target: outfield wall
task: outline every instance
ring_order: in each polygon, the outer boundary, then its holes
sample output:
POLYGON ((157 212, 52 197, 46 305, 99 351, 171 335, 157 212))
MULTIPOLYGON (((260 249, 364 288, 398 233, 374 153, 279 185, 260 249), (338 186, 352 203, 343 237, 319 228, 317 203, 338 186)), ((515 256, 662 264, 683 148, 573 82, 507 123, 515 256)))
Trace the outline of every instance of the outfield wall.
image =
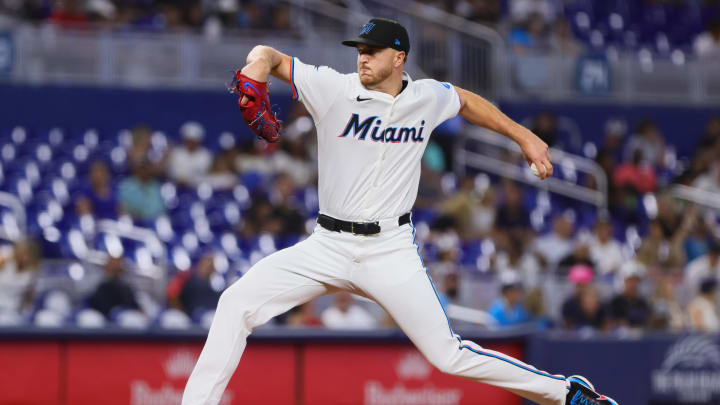
MULTIPOLYGON (((474 404, 520 405, 521 401, 505 391, 441 373, 432 367, 399 331, 343 332, 312 330, 269 329, 257 331, 251 338, 246 353, 228 387, 223 404, 314 405, 412 405, 474 404)), ((150 332, 18 329, 2 329, 0 335, 0 405, 73 405, 98 404, 149 405, 178 404, 185 383, 200 352, 206 331, 172 333, 165 331, 150 332)), ((497 333, 476 332, 461 334, 484 346, 516 357, 549 372, 586 375, 602 391, 611 395, 621 404, 643 405, 720 404, 720 336, 654 334, 636 338, 621 338, 604 336, 584 337, 560 333, 528 334, 522 331, 497 333)))

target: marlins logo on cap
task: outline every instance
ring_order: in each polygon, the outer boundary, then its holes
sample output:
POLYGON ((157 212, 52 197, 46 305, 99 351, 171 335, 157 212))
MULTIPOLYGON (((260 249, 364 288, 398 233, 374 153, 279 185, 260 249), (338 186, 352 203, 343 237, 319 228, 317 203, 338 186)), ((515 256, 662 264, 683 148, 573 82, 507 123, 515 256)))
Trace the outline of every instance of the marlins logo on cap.
POLYGON ((360 43, 376 47, 391 48, 404 52, 408 55, 410 48, 409 37, 405 28, 396 21, 390 19, 380 18, 373 18, 362 27, 358 37, 348 40, 342 42, 343 45, 354 47, 360 43))

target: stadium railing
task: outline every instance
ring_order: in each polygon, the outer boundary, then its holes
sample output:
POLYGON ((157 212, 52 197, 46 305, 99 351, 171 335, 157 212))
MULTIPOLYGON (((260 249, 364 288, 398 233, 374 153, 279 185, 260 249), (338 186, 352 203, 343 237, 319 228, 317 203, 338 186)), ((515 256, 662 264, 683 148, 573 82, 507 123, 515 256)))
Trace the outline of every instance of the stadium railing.
POLYGON ((465 174, 468 168, 472 168, 507 178, 545 190, 566 196, 576 200, 594 205, 599 208, 607 208, 607 177, 601 167, 592 160, 557 149, 551 147, 550 152, 559 173, 551 178, 541 181, 531 173, 528 166, 516 163, 521 159, 519 147, 514 143, 489 130, 481 128, 473 128, 465 131, 464 135, 456 145, 455 156, 456 173, 465 174), (591 176, 594 180, 596 188, 591 188, 577 181, 584 176, 591 176), (508 154, 516 159, 506 159, 508 154))
POLYGON ((345 8, 324 0, 293 0, 288 2, 293 26, 286 31, 228 29, 220 33, 115 31, 102 28, 81 30, 63 28, 50 24, 35 26, 21 22, 0 35, 0 48, 7 57, 0 60, 0 82, 35 84, 83 84, 151 88, 219 88, 229 80, 229 71, 243 64, 245 56, 253 46, 261 43, 276 47, 309 63, 331 66, 342 72, 355 71, 355 59, 352 52, 342 53, 338 42, 354 35, 371 14, 395 17, 409 28, 414 45, 408 59, 408 70, 415 78, 433 77, 443 81, 449 81, 489 97, 510 100, 532 99, 592 102, 638 102, 651 103, 676 102, 698 104, 720 102, 720 74, 714 61, 694 59, 691 55, 673 59, 641 51, 586 50, 585 54, 574 56, 546 51, 515 55, 497 31, 430 6, 404 0, 393 2, 365 1, 361 6, 345 8))

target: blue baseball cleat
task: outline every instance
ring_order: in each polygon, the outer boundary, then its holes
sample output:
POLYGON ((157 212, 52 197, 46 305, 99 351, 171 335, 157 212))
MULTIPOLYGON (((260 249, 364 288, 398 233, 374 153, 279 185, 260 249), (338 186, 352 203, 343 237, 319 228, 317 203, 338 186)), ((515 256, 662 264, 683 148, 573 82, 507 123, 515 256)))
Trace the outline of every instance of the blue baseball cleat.
POLYGON ((566 380, 569 384, 565 405, 619 405, 616 401, 606 396, 596 393, 593 385, 584 377, 578 375, 574 375, 567 378, 566 380))

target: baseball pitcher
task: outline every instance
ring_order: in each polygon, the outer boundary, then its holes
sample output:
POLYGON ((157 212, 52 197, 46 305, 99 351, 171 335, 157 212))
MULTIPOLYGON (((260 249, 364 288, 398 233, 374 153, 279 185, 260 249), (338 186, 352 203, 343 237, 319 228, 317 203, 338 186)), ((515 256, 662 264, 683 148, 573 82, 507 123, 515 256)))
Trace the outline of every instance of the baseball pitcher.
POLYGON ((374 300, 387 311, 430 363, 444 372, 503 388, 542 405, 618 405, 614 400, 598 394, 588 380, 579 376, 566 377, 542 371, 499 352, 488 350, 454 333, 421 257, 410 212, 417 195, 422 156, 434 127, 457 114, 474 124, 501 133, 519 144, 528 164, 534 164, 541 179, 552 175, 553 169, 547 145, 526 128, 514 122, 482 97, 456 86, 430 79, 413 80, 403 69, 411 47, 407 31, 398 22, 375 17, 362 27, 359 36, 341 43, 357 49, 357 73, 341 74, 329 67, 309 65, 267 46, 256 46, 247 56, 247 65, 236 73, 234 85, 244 119, 256 134, 270 142, 278 141, 280 126, 272 112, 266 85, 269 74, 290 84, 293 98, 305 104, 317 128, 319 165, 319 214, 313 234, 298 244, 263 258, 222 294, 204 348, 185 388, 183 405, 217 405, 246 347, 246 337, 256 328, 277 315, 318 296, 343 289, 374 300))

